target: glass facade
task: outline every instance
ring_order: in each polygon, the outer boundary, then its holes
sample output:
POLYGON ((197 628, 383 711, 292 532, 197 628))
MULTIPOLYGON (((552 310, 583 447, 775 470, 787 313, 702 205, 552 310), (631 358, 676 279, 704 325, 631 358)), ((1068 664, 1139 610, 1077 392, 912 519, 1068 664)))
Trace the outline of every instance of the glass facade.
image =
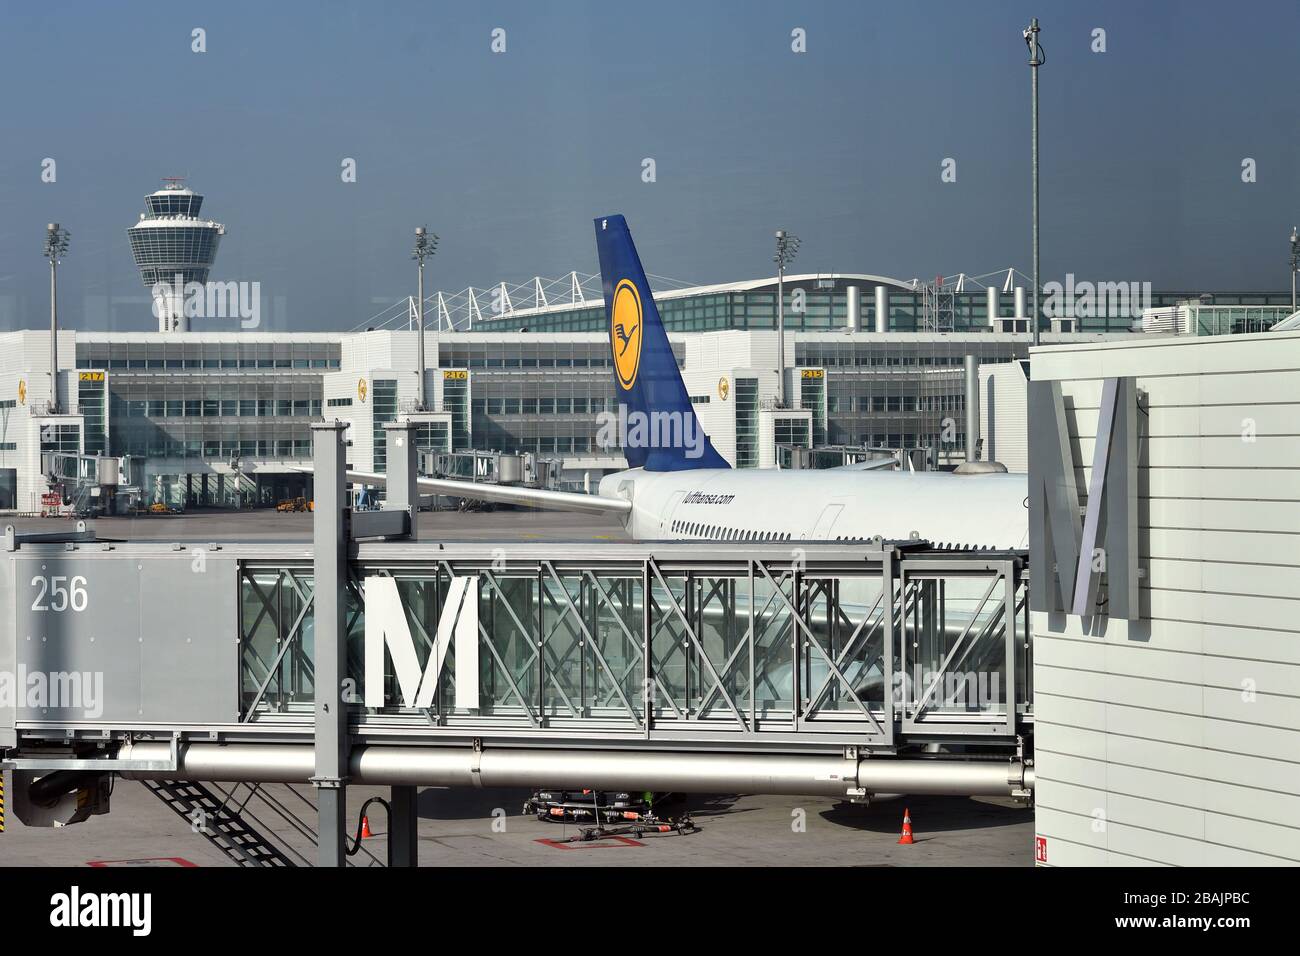
POLYGON ((108 453, 108 417, 106 405, 106 373, 99 371, 79 371, 78 376, 78 408, 83 417, 85 429, 84 453, 100 455, 108 453))
POLYGON ((107 405, 107 439, 103 451, 114 456, 135 455, 156 458, 229 461, 232 457, 274 459, 309 459, 312 455, 309 423, 322 417, 323 373, 340 365, 341 346, 336 342, 198 342, 178 337, 174 340, 76 343, 79 397, 86 417, 88 452, 97 431, 92 409, 96 400, 107 405), (108 370, 102 383, 94 381, 95 370, 108 370))
MULTIPOLYGON (((440 349, 440 361, 444 369, 444 410, 452 411, 455 423, 457 412, 451 403, 472 382, 471 412, 473 444, 476 449, 545 454, 595 454, 600 413, 616 409, 608 346, 604 339, 595 342, 573 341, 474 343, 440 349), (469 369, 465 385, 446 377, 461 367, 469 369)), ((456 451, 467 449, 461 446, 458 431, 456 451)))
POLYGON ((151 286, 158 282, 175 283, 175 274, 180 273, 184 282, 205 282, 220 240, 218 228, 214 225, 176 225, 164 227, 134 227, 128 231, 132 252, 145 285, 151 286))
POLYGON ((468 371, 463 368, 444 370, 443 395, 443 411, 450 411, 452 420, 451 437, 453 451, 463 451, 471 449, 470 387, 468 371))
POLYGON ((740 468, 757 467, 759 458, 758 400, 758 379, 738 376, 735 381, 736 455, 735 467, 740 468))
POLYGON ((165 190, 145 197, 146 206, 151 217, 198 217, 203 203, 203 196, 182 190, 165 190))
POLYGON ((76 424, 61 424, 43 423, 40 427, 40 449, 41 453, 50 452, 60 452, 77 454, 81 453, 81 427, 76 424))
POLYGON ((373 444, 373 460, 375 471, 386 472, 386 424, 397 419, 397 381, 389 379, 375 379, 372 388, 372 418, 374 431, 373 444))
POLYGON ((310 421, 321 418, 321 381, 319 375, 278 378, 237 374, 214 379, 198 374, 179 374, 165 377, 125 375, 112 377, 109 392, 109 448, 111 454, 183 459, 229 459, 237 454, 246 458, 306 459, 311 457, 310 421))
POLYGON ((1023 340, 951 340, 941 337, 916 342, 837 338, 833 340, 796 342, 796 365, 820 367, 825 370, 827 420, 826 441, 814 444, 902 447, 931 446, 939 456, 960 452, 964 447, 964 355, 975 354, 982 366, 1027 358, 1027 343, 1023 340))
POLYGON ((808 421, 798 418, 789 418, 777 416, 774 420, 774 444, 779 445, 797 445, 810 448, 810 431, 808 421))
MULTIPOLYGON (((770 287, 656 296, 656 305, 669 332, 707 331, 717 329, 773 330, 776 326, 776 292, 774 280, 770 287)), ((845 287, 852 284, 860 287, 859 329, 872 330, 875 323, 875 306, 872 282, 840 278, 832 280, 786 280, 784 325, 788 331, 825 331, 844 328, 847 324, 845 287)), ((587 331, 604 332, 606 324, 603 305, 592 305, 514 317, 509 315, 476 321, 475 331, 517 331, 524 322, 530 332, 587 331)), ((925 298, 924 291, 890 287, 889 292, 889 330, 897 332, 924 332, 925 298)), ((952 331, 987 332, 990 322, 984 288, 952 294, 952 331)), ((1289 303, 1289 293, 1214 293, 1215 306, 1283 306, 1289 303)), ((1079 317, 1074 330, 1082 332, 1130 332, 1136 317, 1123 316, 1079 317)), ((1151 307, 1171 306, 1199 296, 1198 292, 1151 292, 1151 307)), ((1001 311, 1004 318, 1012 314, 1010 294, 1002 296, 1001 311)))
POLYGON ((451 430, 447 423, 438 421, 417 424, 415 441, 417 453, 436 453, 452 451, 451 438, 451 430))
POLYGON ((173 340, 163 336, 147 341, 78 341, 76 347, 77 366, 84 369, 108 369, 118 371, 174 371, 183 369, 226 370, 238 369, 265 372, 338 370, 341 359, 341 344, 337 342, 233 342, 207 343, 184 339, 178 336, 173 340))
POLYGON ((820 368, 805 368, 797 370, 800 380, 800 408, 812 410, 812 440, 815 446, 825 445, 827 439, 825 370, 820 368))
POLYGON ((1244 334, 1268 331, 1274 325, 1293 314, 1289 304, 1284 306, 1277 305, 1191 306, 1192 320, 1192 330, 1198 335, 1244 334))

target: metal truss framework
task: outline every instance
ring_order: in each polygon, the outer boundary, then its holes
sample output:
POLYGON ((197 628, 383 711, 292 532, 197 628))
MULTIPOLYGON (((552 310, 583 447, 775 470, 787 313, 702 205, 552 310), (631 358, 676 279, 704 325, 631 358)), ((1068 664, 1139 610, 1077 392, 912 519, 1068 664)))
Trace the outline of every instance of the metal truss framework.
MULTIPOLYGON (((521 283, 500 282, 490 287, 470 287, 454 292, 437 291, 425 298, 426 313, 435 315, 429 328, 439 331, 471 331, 482 319, 498 319, 513 315, 524 317, 560 304, 575 306, 596 305, 604 302, 600 274, 572 271, 555 278, 535 276, 521 283)), ((349 331, 415 329, 417 316, 416 296, 396 301, 349 331)), ((692 288, 694 284, 663 276, 649 275, 658 290, 665 291, 692 288)))
MULTIPOLYGON (((365 581, 391 576, 420 666, 433 684, 428 707, 402 709, 393 662, 385 654, 383 709, 352 704, 352 733, 359 738, 403 736, 517 740, 602 739, 653 742, 858 746, 889 751, 915 741, 950 739, 994 743, 1014 740, 1032 718, 1023 559, 1018 553, 949 553, 886 545, 808 545, 793 553, 785 547, 601 546, 362 544, 349 564, 344 632, 356 702, 365 698, 365 581), (471 602, 478 639, 471 658, 451 637, 471 602), (472 667, 477 707, 467 707, 457 691, 457 668, 472 667)), ((247 731, 290 731, 310 714, 313 698, 311 563, 251 560, 240 562, 240 722, 247 731)))

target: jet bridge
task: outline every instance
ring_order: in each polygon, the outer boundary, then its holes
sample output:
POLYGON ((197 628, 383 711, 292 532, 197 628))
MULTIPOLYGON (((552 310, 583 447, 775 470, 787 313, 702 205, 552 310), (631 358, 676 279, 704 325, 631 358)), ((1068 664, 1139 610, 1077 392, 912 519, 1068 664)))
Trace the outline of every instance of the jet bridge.
POLYGON ((923 541, 736 543, 458 543, 415 540, 415 458, 405 422, 391 424, 387 510, 352 514, 346 507, 343 425, 316 425, 314 541, 308 543, 161 543, 98 541, 87 531, 46 535, 5 534, 0 663, 11 693, 0 695, 0 745, 25 788, 51 799, 113 773, 144 780, 308 784, 315 787, 321 863, 343 863, 343 808, 349 783, 393 787, 394 839, 406 842, 405 861, 414 860, 414 788, 420 786, 516 786, 826 795, 862 801, 892 793, 1032 794, 1032 667, 1023 552, 938 552, 923 541))

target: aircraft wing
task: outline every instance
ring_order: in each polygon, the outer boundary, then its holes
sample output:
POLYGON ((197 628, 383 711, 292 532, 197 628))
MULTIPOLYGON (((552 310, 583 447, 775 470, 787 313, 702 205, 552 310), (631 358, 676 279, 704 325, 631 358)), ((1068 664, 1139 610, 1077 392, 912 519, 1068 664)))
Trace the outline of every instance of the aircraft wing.
MULTIPOLYGON (((417 487, 420 492, 496 503, 526 506, 549 510, 608 515, 624 515, 632 511, 631 501, 586 494, 446 479, 417 477, 417 487)), ((383 487, 387 482, 384 474, 348 470, 347 481, 383 487)), ((308 467, 301 471, 311 472, 308 467)))

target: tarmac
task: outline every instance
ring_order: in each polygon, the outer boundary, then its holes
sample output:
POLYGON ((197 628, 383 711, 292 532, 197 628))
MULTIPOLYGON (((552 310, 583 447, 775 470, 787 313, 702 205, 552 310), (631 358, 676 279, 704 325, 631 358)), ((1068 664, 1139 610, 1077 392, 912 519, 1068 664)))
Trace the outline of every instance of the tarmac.
MULTIPOLYGON (((817 798, 721 795, 694 795, 669 800, 658 812, 675 818, 687 812, 697 827, 696 832, 623 836, 592 841, 565 842, 581 833, 574 824, 544 822, 520 812, 527 793, 521 790, 427 788, 418 795, 420 866, 876 866, 1032 866, 1033 813, 1002 798, 919 797, 864 806, 817 798), (904 809, 909 810, 917 842, 910 846, 897 845, 904 809)), ((0 866, 234 866, 234 862, 194 829, 192 821, 176 816, 140 782, 117 780, 110 800, 111 812, 65 828, 25 828, 10 809, 0 841, 0 866)), ((315 865, 312 840, 255 795, 247 804, 254 823, 297 865, 315 865)), ((351 859, 353 866, 378 866, 386 862, 388 822, 383 807, 373 803, 367 815, 373 835, 351 859)), ((316 828, 311 786, 268 786, 277 803, 292 810, 301 824, 316 828)), ((353 826, 362 803, 371 796, 388 796, 384 788, 356 787, 348 789, 349 817, 353 826)), ((238 785, 235 795, 241 801, 249 795, 248 785, 238 785)))

